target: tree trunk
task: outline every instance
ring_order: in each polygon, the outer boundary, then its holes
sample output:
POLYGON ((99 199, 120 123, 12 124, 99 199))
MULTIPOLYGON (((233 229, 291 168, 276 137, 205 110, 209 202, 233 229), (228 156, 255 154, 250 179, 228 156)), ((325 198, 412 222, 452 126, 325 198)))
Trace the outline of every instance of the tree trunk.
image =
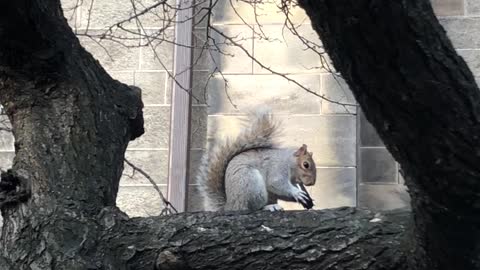
POLYGON ((389 150, 402 167, 411 196, 415 222, 415 240, 416 256, 411 260, 412 265, 424 269, 480 269, 480 166, 480 93, 473 76, 463 59, 459 57, 434 14, 429 0, 382 1, 362 0, 299 0, 300 4, 307 12, 336 68, 345 78, 366 116, 376 129, 389 150))
POLYGON ((114 206, 120 177, 123 169, 123 156, 129 140, 143 133, 140 94, 117 81, 113 81, 94 58, 82 48, 64 18, 58 1, 20 1, 0 1, 0 101, 5 108, 13 127, 16 155, 11 173, 2 175, 3 187, 7 186, 9 193, 2 198, 3 223, 0 254, 16 269, 49 269, 55 266, 65 269, 87 269, 90 265, 87 259, 95 250, 99 227, 93 218, 106 206, 114 206), (15 199, 22 200, 22 204, 15 204, 15 199))
POLYGON ((0 269, 286 269, 406 269, 405 262, 410 257, 417 268, 444 269, 458 262, 456 269, 472 269, 478 264, 478 231, 476 195, 480 186, 475 181, 478 153, 477 120, 478 92, 465 63, 457 56, 434 16, 426 0, 389 1, 345 0, 302 2, 331 55, 336 66, 345 76, 366 113, 407 173, 415 214, 415 235, 409 234, 409 213, 401 212, 377 216, 370 212, 344 208, 334 210, 274 213, 192 213, 165 217, 129 219, 114 206, 127 142, 143 133, 142 107, 139 92, 111 79, 90 54, 82 48, 63 17, 58 1, 34 0, 0 1, 0 99, 13 125, 16 155, 12 170, 3 174, 0 186, 0 205, 4 219, 0 244, 0 269), (448 231, 453 227, 465 229, 465 233, 448 231), (410 246, 417 256, 410 256, 410 246), (420 257, 425 253, 425 263, 420 257))

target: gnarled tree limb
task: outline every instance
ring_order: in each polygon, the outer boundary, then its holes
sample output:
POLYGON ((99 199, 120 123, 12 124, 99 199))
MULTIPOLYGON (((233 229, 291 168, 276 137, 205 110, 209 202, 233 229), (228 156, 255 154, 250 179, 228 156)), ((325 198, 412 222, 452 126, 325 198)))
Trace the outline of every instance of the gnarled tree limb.
POLYGON ((307 12, 335 66, 348 83, 367 118, 373 125, 389 150, 402 167, 412 199, 412 207, 415 214, 416 244, 417 255, 411 263, 425 269, 480 269, 480 166, 480 93, 473 76, 463 59, 458 55, 434 14, 429 0, 382 1, 370 0, 299 0, 300 4, 307 12))
POLYGON ((402 243, 409 223, 410 211, 397 211, 379 216, 372 212, 350 208, 340 208, 326 211, 298 211, 273 213, 262 211, 252 213, 244 212, 216 213, 212 212, 179 214, 165 217, 137 218, 123 221, 114 209, 107 209, 101 214, 100 221, 111 226, 102 237, 101 241, 108 250, 107 254, 117 254, 119 266, 126 265, 132 269, 151 269, 153 261, 159 269, 350 269, 405 269, 406 254, 402 250, 402 243))

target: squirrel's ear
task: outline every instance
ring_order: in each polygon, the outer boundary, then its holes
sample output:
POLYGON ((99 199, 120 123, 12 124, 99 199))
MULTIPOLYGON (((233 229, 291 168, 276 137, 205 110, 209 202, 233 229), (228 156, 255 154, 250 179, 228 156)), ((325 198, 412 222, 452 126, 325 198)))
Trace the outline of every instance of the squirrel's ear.
POLYGON ((313 152, 308 152, 308 154, 311 156, 309 157, 313 157, 313 152))
POLYGON ((294 155, 298 157, 298 156, 305 155, 305 154, 307 151, 307 145, 303 144, 295 153, 294 155))

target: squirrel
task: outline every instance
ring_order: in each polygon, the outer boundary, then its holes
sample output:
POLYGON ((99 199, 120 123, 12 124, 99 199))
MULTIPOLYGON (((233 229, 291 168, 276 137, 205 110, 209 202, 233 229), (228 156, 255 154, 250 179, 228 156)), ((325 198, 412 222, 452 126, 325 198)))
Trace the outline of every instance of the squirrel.
POLYGON ((250 114, 249 119, 250 127, 246 126, 243 132, 232 141, 228 140, 222 145, 220 145, 209 154, 204 155, 197 178, 200 188, 200 193, 203 199, 205 211, 252 210, 265 210, 276 211, 283 210, 277 203, 277 199, 300 202, 307 210, 313 207, 313 201, 304 186, 314 185, 316 180, 316 167, 312 157, 313 153, 307 151, 307 145, 303 144, 300 148, 281 148, 276 142, 279 132, 279 125, 273 118, 268 108, 250 114))

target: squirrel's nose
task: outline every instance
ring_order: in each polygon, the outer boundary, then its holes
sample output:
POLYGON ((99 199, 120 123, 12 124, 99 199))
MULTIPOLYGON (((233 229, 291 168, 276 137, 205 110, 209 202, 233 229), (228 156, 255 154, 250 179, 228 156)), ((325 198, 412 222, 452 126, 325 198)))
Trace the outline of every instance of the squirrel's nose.
POLYGON ((305 186, 311 186, 315 184, 315 179, 304 179, 303 183, 304 183, 305 186))

